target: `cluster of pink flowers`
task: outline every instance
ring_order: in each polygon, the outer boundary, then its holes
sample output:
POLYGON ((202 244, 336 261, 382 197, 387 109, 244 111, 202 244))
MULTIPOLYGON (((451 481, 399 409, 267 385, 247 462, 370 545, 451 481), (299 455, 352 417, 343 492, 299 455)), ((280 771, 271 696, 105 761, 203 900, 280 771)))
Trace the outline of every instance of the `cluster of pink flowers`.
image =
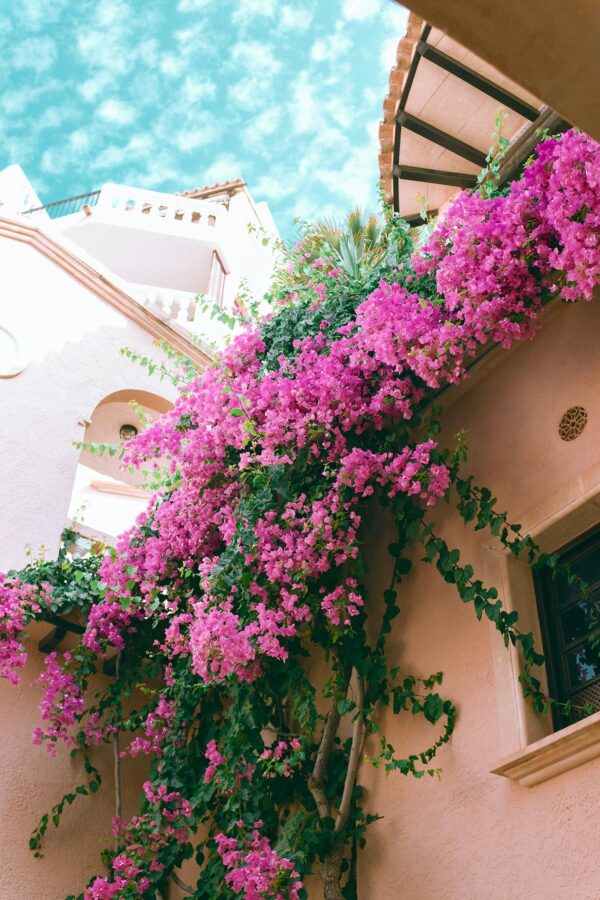
MULTIPOLYGON (((85 900, 114 900, 119 897, 124 889, 130 887, 132 883, 131 879, 127 877, 117 876, 114 879, 109 876, 103 877, 96 877, 92 883, 86 890, 84 896, 85 900)), ((137 882, 136 887, 136 892, 138 896, 142 896, 144 892, 150 885, 149 880, 144 877, 137 882)))
POLYGON ((273 772, 281 774, 285 777, 290 777, 295 766, 304 759, 301 741, 294 737, 290 741, 280 740, 270 747, 265 748, 260 757, 263 772, 273 772))
POLYGON ((97 710, 93 710, 88 714, 82 729, 84 735, 85 741, 88 746, 97 745, 109 740, 118 732, 118 727, 112 723, 104 721, 101 713, 97 710))
POLYGON ((144 724, 144 736, 137 735, 126 750, 121 752, 121 758, 128 754, 133 757, 141 753, 148 755, 161 756, 163 751, 163 746, 171 731, 172 722, 177 710, 175 704, 161 695, 153 711, 148 714, 144 724))
MULTIPOLYGON (((79 686, 71 674, 60 666, 56 651, 48 654, 45 660, 45 671, 36 679, 36 683, 43 685, 43 693, 39 705, 42 721, 47 723, 45 728, 36 727, 33 734, 33 744, 40 744, 45 741, 48 752, 54 756, 56 752, 56 742, 63 740, 68 746, 75 747, 75 739, 71 732, 72 726, 78 723, 84 709, 85 699, 79 686)), ((72 655, 66 651, 63 656, 64 663, 69 664, 72 655)))
POLYGON ((294 356, 279 358, 279 368, 265 371, 260 358, 265 349, 260 330, 248 329, 228 346, 218 364, 184 387, 176 406, 133 441, 128 460, 139 466, 144 460, 170 456, 181 477, 178 486, 156 499, 120 543, 116 557, 106 559, 100 574, 108 587, 105 601, 93 609, 85 642, 93 648, 122 645, 125 633, 146 615, 172 616, 164 649, 169 655, 190 654, 194 670, 204 682, 233 676, 252 680, 260 671, 260 657, 287 658, 286 641, 302 631, 320 609, 333 627, 349 627, 363 602, 357 586, 342 586, 320 596, 320 607, 315 605, 315 585, 327 572, 338 572, 357 555, 361 500, 377 489, 391 497, 401 492, 431 506, 447 491, 450 476, 432 440, 380 452, 356 446, 361 435, 410 420, 428 388, 436 389, 464 378, 468 359, 490 340, 509 346, 514 340, 532 337, 546 289, 559 289, 563 297, 589 297, 600 272, 599 146, 583 135, 570 132, 541 144, 537 158, 506 196, 488 199, 476 193, 461 193, 414 263, 415 278, 435 272, 439 298, 427 299, 403 285, 382 283, 356 309, 355 317, 332 338, 324 321, 316 334, 294 341, 294 356), (240 530, 248 526, 238 515, 239 504, 251 491, 253 473, 294 464, 301 453, 321 472, 322 492, 290 498, 281 509, 269 508, 252 525, 253 539, 243 541, 240 530), (224 549, 239 548, 253 581, 242 594, 214 589, 211 581, 224 549), (196 570, 202 577, 203 596, 177 595, 182 567, 196 570))
POLYGON ((248 664, 255 660, 255 650, 241 625, 239 618, 232 610, 232 600, 228 597, 221 606, 209 605, 207 599, 193 603, 194 617, 190 630, 190 645, 193 671, 204 681, 222 679, 234 671, 241 678, 251 679, 257 674, 255 668, 248 668, 248 664))
POLYGON ((407 446, 399 453, 395 454, 390 452, 378 453, 358 448, 353 449, 341 460, 338 478, 338 482, 352 487, 357 495, 365 497, 373 493, 374 486, 378 485, 387 489, 388 496, 392 497, 401 492, 411 496, 416 496, 425 501, 427 505, 433 505, 439 497, 443 496, 449 485, 449 472, 445 465, 431 463, 431 454, 436 446, 434 441, 429 440, 412 448, 407 446))
POLYGON ((218 834, 215 838, 218 852, 228 872, 225 879, 226 883, 236 894, 243 895, 244 900, 263 900, 268 897, 272 900, 299 900, 303 884, 292 860, 280 857, 270 844, 269 840, 259 832, 263 824, 260 820, 255 823, 250 835, 243 836, 244 822, 238 821, 237 826, 243 834, 238 838, 218 834))
POLYGON ((327 592, 325 588, 319 589, 322 595, 321 607, 332 624, 336 626, 351 626, 351 617, 358 615, 364 604, 364 600, 358 592, 358 584, 355 578, 346 578, 343 583, 338 585, 331 591, 327 592))
POLYGON ((247 762, 244 755, 235 760, 229 760, 219 752, 215 739, 209 741, 205 749, 205 757, 208 762, 203 781, 207 784, 213 782, 218 786, 228 791, 232 791, 240 785, 243 779, 251 780, 256 768, 256 764, 247 762))
POLYGON ((26 662, 26 654, 22 639, 22 634, 28 620, 41 611, 41 607, 51 602, 50 585, 45 584, 38 588, 34 586, 0 573, 0 677, 6 678, 15 684, 19 681, 18 669, 23 668, 26 662))
POLYGON ((148 780, 144 785, 146 800, 155 807, 154 811, 133 817, 127 824, 114 819, 113 833, 124 849, 115 856, 111 864, 112 871, 109 876, 97 877, 85 892, 85 900, 111 900, 120 896, 120 892, 126 887, 130 893, 133 887, 141 897, 150 886, 150 881, 142 872, 159 873, 165 868, 158 857, 161 850, 172 843, 185 843, 189 837, 188 820, 194 815, 190 803, 176 791, 169 791, 164 783, 156 787, 148 780))
POLYGON ((437 286, 444 299, 444 307, 463 331, 468 327, 475 342, 497 341, 507 346, 515 339, 533 336, 532 321, 539 313, 541 294, 534 270, 543 273, 542 284, 568 300, 590 299, 600 273, 600 146, 584 135, 571 131, 558 138, 543 142, 538 146, 536 158, 525 170, 522 180, 512 186, 508 196, 488 199, 476 193, 462 193, 453 203, 444 222, 436 229, 416 266, 418 275, 435 271, 437 286))

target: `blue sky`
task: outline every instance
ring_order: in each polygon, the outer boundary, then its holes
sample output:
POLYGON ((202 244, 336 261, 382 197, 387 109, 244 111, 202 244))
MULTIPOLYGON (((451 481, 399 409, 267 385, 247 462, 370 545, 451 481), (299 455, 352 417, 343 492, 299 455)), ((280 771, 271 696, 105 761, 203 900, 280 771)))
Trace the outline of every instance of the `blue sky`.
POLYGON ((377 126, 397 43, 405 30, 406 12, 390 0, 92 0, 20 0, 0 10, 0 167, 19 161, 44 203, 92 190, 110 180, 158 190, 175 191, 242 176, 256 200, 268 200, 281 232, 290 234, 292 218, 342 214, 354 204, 375 205, 377 175, 377 126))

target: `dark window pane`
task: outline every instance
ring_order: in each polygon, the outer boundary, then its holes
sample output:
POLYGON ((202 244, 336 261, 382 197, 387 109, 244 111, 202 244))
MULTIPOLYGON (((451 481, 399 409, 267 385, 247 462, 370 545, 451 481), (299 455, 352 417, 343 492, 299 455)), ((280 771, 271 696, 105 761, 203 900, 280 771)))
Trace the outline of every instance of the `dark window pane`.
MULTIPOLYGON (((592 551, 585 555, 568 562, 570 569, 584 582, 586 586, 591 587, 600 582, 600 547, 595 546, 592 551)), ((581 593, 581 586, 577 584, 569 585, 567 579, 560 575, 556 580, 556 588, 559 601, 561 603, 581 593)))
POLYGON ((600 674, 600 647, 592 648, 589 643, 585 643, 566 654, 566 659, 570 682, 573 687, 586 683, 600 674))
POLYGON ((585 636, 588 632, 597 627, 600 622, 600 599, 597 595, 588 599, 583 599, 574 604, 560 614, 564 643, 568 644, 577 639, 585 636))

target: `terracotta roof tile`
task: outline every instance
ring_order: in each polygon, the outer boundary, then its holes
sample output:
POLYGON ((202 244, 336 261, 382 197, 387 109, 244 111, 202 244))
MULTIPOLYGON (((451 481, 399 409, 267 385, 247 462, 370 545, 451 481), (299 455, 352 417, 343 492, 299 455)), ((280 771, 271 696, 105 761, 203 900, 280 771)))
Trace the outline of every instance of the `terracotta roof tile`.
POLYGON ((419 40, 424 21, 411 11, 408 19, 406 35, 399 41, 396 57, 396 65, 392 68, 389 78, 389 90, 383 102, 383 121, 380 125, 379 134, 380 144, 379 165, 381 180, 386 201, 391 203, 393 190, 392 184, 393 148, 395 121, 396 112, 416 45, 419 40))
POLYGON ((221 193, 236 193, 245 187, 245 183, 243 179, 235 179, 203 186, 181 192, 179 195, 193 199, 199 199, 221 193))

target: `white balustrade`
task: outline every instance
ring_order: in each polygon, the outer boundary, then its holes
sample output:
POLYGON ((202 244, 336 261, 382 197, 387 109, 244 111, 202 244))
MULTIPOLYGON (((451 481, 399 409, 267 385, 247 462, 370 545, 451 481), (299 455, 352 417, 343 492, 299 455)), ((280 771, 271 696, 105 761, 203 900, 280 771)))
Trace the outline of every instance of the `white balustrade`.
POLYGON ((101 190, 97 205, 98 212, 107 211, 125 214, 133 218, 142 217, 147 220, 158 218, 171 222, 177 222, 189 225, 202 225, 210 228, 215 227, 228 210, 223 204, 202 200, 192 199, 177 195, 132 188, 116 184, 105 184, 101 190))
POLYGON ((131 285, 132 294, 146 307, 166 321, 176 322, 189 330, 196 319, 198 307, 195 293, 137 284, 139 285, 131 285))

